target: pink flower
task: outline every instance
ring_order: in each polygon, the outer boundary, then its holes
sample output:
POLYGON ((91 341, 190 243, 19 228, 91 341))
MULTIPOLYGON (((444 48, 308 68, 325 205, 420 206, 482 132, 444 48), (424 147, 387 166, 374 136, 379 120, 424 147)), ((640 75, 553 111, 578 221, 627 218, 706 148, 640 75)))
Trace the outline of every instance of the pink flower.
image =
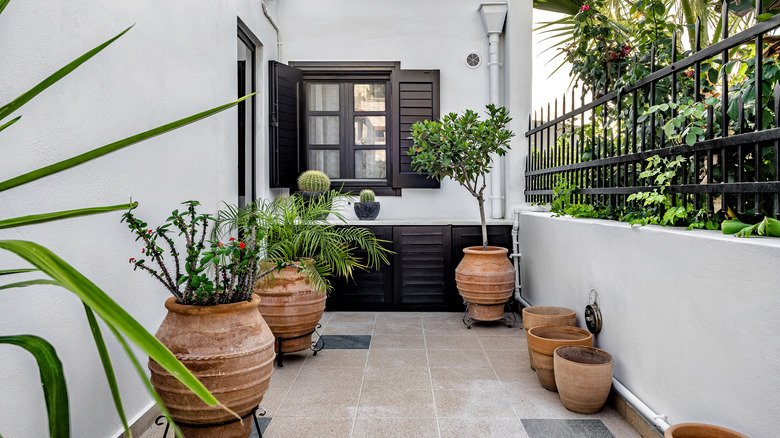
POLYGON ((129 263, 133 263, 137 260, 134 258, 130 258, 129 261, 129 263))
POLYGON ((233 237, 232 237, 228 240, 231 241, 231 242, 235 240, 237 239, 233 237))
POLYGON ((582 12, 588 11, 591 8, 587 5, 583 5, 580 10, 582 12))
POLYGON ((694 72, 693 70, 689 70, 685 72, 685 75, 688 77, 692 77, 694 76, 694 72))
POLYGON ((239 244, 239 248, 242 249, 246 248, 245 247, 245 243, 244 242, 240 242, 239 244))

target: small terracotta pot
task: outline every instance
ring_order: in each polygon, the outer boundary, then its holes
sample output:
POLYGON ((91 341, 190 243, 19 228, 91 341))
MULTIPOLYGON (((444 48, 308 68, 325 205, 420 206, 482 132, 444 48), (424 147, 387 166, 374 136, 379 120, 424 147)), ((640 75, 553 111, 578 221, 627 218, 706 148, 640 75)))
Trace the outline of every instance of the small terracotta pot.
POLYGON ((547 325, 534 327, 528 331, 528 344, 533 352, 533 358, 539 380, 542 387, 551 391, 557 391, 555 380, 553 357, 554 350, 559 347, 573 345, 592 346, 593 337, 591 333, 586 330, 577 327, 563 326, 551 326, 547 325))
POLYGON ((596 413, 601 409, 606 401, 611 389, 614 363, 612 356, 606 351, 591 347, 581 346, 563 346, 554 350, 554 375, 557 388, 564 406, 571 411, 586 414, 596 413))
MULTIPOLYGON (((169 312, 155 335, 203 384, 222 404, 243 417, 249 414, 261 401, 269 386, 275 356, 273 348, 274 340, 271 331, 257 310, 260 298, 254 294, 251 301, 210 306, 181 305, 171 298, 164 303, 169 312)), ((157 363, 150 359, 151 382, 186 437, 248 437, 251 432, 252 418, 234 422, 235 417, 220 407, 207 405, 157 363), (230 423, 219 426, 207 426, 226 422, 230 423)))
POLYGON ((732 430, 722 427, 713 425, 697 423, 679 423, 666 430, 664 434, 664 438, 748 438, 747 436, 732 430))
MULTIPOLYGON (((254 290, 261 298, 259 310, 276 338, 294 338, 277 343, 275 351, 285 353, 301 351, 310 348, 312 344, 310 333, 314 331, 324 312, 327 296, 325 292, 316 293, 310 284, 304 271, 299 272, 297 267, 288 266, 256 282, 254 290)), ((265 265, 261 263, 261 271, 268 269, 265 265)))
POLYGON ((514 267, 507 257, 508 249, 490 246, 485 252, 481 246, 463 248, 464 257, 456 269, 455 276, 457 287, 461 296, 466 302, 476 304, 475 306, 469 306, 469 317, 478 321, 493 321, 502 319, 504 315, 504 305, 513 295, 515 278, 514 267))
MULTIPOLYGON (((522 309, 522 321, 528 339, 527 331, 534 327, 544 325, 567 326, 576 326, 576 312, 571 309, 561 307, 549 306, 533 306, 531 307, 526 307, 522 309)), ((535 370, 532 357, 533 353, 529 345, 528 350, 529 363, 532 370, 535 370)))

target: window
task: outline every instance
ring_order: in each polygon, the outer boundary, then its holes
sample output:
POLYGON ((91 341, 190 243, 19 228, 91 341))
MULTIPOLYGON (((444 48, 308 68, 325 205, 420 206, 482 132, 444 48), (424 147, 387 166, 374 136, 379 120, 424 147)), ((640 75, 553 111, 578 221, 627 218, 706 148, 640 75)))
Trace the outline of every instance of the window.
POLYGON ((289 66, 272 61, 269 68, 271 108, 271 186, 295 188, 295 177, 305 169, 316 169, 324 172, 332 179, 333 187, 353 191, 369 187, 380 195, 399 195, 402 188, 438 188, 438 182, 416 173, 411 167, 411 159, 406 153, 411 145, 410 134, 412 124, 419 120, 438 118, 438 70, 401 70, 398 62, 350 63, 299 62, 289 66))
MULTIPOLYGON (((255 166, 255 127, 254 123, 255 115, 255 98, 252 97, 238 104, 238 142, 237 146, 238 158, 237 176, 238 180, 238 206, 242 207, 253 201, 256 197, 255 186, 256 173, 255 166)), ((237 80, 238 88, 237 93, 239 98, 252 93, 256 91, 254 78, 255 52, 255 46, 245 32, 239 28, 237 44, 237 80)))

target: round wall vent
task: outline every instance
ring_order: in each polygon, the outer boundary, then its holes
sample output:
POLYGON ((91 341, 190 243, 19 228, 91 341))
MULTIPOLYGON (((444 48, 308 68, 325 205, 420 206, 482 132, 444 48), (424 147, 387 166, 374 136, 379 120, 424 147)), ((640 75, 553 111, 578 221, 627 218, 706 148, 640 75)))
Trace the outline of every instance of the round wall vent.
POLYGON ((476 68, 480 66, 482 61, 481 57, 478 53, 474 52, 471 52, 466 55, 466 64, 471 68, 476 68))

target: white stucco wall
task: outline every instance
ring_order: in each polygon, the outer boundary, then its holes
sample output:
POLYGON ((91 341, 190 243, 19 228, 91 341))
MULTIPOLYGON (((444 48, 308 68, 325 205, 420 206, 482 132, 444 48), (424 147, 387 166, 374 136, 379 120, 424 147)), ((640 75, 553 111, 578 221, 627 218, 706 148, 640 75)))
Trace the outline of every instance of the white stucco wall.
MULTIPOLYGON (((281 29, 282 62, 297 61, 400 61, 403 69, 440 69, 441 113, 462 112, 468 108, 483 112, 489 100, 488 77, 488 41, 479 10, 480 0, 452 0, 445 2, 412 0, 378 1, 349 0, 285 0, 270 2, 278 16, 281 29), (477 51, 483 59, 482 65, 475 69, 469 68, 464 61, 470 51, 477 51)), ((502 43, 501 55, 503 84, 502 104, 510 106, 511 114, 515 119, 511 128, 517 133, 505 175, 514 175, 508 185, 516 185, 517 176, 522 169, 521 148, 525 143, 519 139, 525 130, 530 99, 531 61, 531 1, 511 0, 502 43)), ((443 218, 480 220, 477 201, 461 186, 449 179, 442 182, 441 189, 404 189, 401 197, 377 197, 382 204, 380 218, 389 220, 415 218, 443 218)), ((489 200, 486 204, 488 218, 490 214, 489 200)))
MULTIPOLYGON (((12 1, 0 17, 0 102, 6 103, 70 61, 135 23, 134 28, 104 51, 21 109, 22 120, 0 134, 0 176, 2 180, 127 136, 236 99, 236 29, 239 16, 263 45, 258 50, 258 121, 266 120, 265 72, 268 59, 276 59, 276 33, 264 17, 259 0, 197 1, 189 0, 117 2, 73 1, 12 1)), ((198 199, 205 205, 203 211, 216 211, 220 201, 236 202, 236 109, 232 110, 60 174, 0 194, 0 218, 89 206, 120 204, 131 199, 141 202, 138 215, 157 225, 183 200, 198 199)), ((54 287, 5 290, 0 295, 0 334, 38 334, 53 343, 64 365, 69 393, 72 437, 115 437, 121 429, 80 301, 70 293, 54 287)), ((43 243, 91 279, 153 333, 162 320, 167 292, 143 273, 133 272, 127 261, 140 253, 119 212, 0 232, 0 239, 27 239, 43 243)), ((0 434, 8 438, 48 436, 44 403, 35 361, 19 347, 0 345, 0 434)), ((150 406, 151 400, 118 344, 105 331, 127 414, 133 420, 150 406)), ((259 162, 265 163, 267 134, 264 122, 257 124, 259 162)), ((25 264, 5 253, 0 254, 1 267, 21 267, 25 264)), ((267 180, 264 163, 259 165, 260 178, 267 180)))
POLYGON ((634 228, 620 222, 550 217, 550 213, 523 213, 520 220, 520 235, 523 260, 523 294, 531 304, 564 306, 577 310, 579 327, 585 327, 583 314, 591 288, 598 291, 603 318, 603 331, 595 337, 595 345, 610 352, 615 358, 615 377, 656 412, 668 414, 669 424, 692 421, 722 425, 753 437, 773 437, 780 427, 780 344, 777 337, 780 332, 780 295, 777 288, 780 283, 780 240, 761 238, 740 239, 713 231, 688 231, 651 226, 634 228))

